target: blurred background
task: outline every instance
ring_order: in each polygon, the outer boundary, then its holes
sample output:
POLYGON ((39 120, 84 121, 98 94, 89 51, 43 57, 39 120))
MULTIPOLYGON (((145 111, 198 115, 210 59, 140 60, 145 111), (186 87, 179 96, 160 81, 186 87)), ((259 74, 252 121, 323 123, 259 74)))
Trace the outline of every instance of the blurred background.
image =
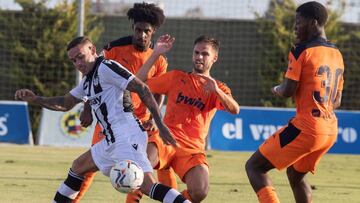
MULTIPOLYGON (((295 7, 307 1, 301 0, 177 0, 157 0, 151 1, 164 9, 166 17, 165 23, 157 32, 155 37, 165 33, 173 35, 177 40, 173 49, 167 56, 169 64, 169 70, 176 69, 191 71, 192 67, 191 58, 194 39, 201 34, 213 35, 221 41, 220 57, 212 70, 213 77, 225 82, 230 87, 235 98, 241 106, 284 107, 295 107, 292 99, 278 99, 271 94, 270 88, 281 81, 287 66, 287 56, 295 37, 293 30, 295 7)), ((67 58, 66 49, 67 42, 79 34, 79 27, 83 27, 83 33, 95 41, 99 52, 107 42, 132 34, 131 24, 126 17, 126 12, 137 1, 127 0, 84 0, 84 21, 79 21, 79 1, 64 0, 0 0, 0 100, 13 100, 13 96, 16 89, 25 87, 34 90, 37 94, 50 96, 66 94, 76 83, 77 79, 76 72, 71 63, 67 58)), ((343 54, 345 63, 345 83, 341 110, 359 110, 360 103, 360 0, 325 0, 320 2, 328 7, 330 15, 327 28, 328 39, 339 47, 343 54)), ((36 134, 39 124, 41 108, 29 105, 32 129, 36 141, 36 134)))

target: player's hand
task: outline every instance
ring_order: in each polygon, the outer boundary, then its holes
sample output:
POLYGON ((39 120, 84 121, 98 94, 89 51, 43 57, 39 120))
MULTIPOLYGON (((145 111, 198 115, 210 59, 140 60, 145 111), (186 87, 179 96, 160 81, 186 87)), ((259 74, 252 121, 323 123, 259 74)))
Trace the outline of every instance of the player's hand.
POLYGON ((30 102, 34 102, 38 96, 35 95, 31 90, 27 89, 20 89, 15 92, 15 98, 16 100, 20 100, 30 102))
POLYGON ((195 74, 197 75, 202 78, 201 79, 201 80, 204 84, 203 89, 205 92, 206 93, 211 93, 216 92, 220 90, 218 86, 217 85, 216 80, 209 76, 201 74, 195 74))
POLYGON ((87 127, 91 125, 93 121, 93 118, 90 105, 87 103, 84 104, 84 108, 83 110, 80 114, 80 118, 79 116, 81 126, 86 128, 87 127))
POLYGON ((157 127, 153 119, 150 119, 142 123, 143 126, 146 131, 154 131, 158 128, 157 127))
POLYGON ((166 145, 171 145, 176 146, 176 140, 175 140, 170 132, 170 131, 165 125, 161 127, 159 127, 159 133, 161 138, 166 145))
POLYGON ((163 35, 158 38, 153 51, 154 52, 159 55, 164 54, 169 51, 172 47, 175 40, 175 38, 170 36, 171 35, 166 34, 164 35, 163 35))

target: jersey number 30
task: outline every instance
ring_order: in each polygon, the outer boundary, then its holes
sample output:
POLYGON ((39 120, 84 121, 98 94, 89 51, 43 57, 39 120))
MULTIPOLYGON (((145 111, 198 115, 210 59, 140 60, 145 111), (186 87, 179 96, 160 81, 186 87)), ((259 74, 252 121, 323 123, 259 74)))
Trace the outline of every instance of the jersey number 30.
POLYGON ((320 91, 314 91, 313 94, 314 99, 319 103, 325 103, 329 100, 330 94, 331 96, 331 102, 334 103, 335 99, 336 93, 338 86, 340 76, 342 76, 344 70, 339 68, 335 70, 335 75, 334 80, 332 88, 331 86, 332 78, 333 74, 331 70, 328 66, 320 66, 317 71, 316 76, 321 77, 325 74, 326 74, 325 80, 321 81, 321 87, 324 88, 325 88, 325 93, 322 97, 320 94, 320 91))

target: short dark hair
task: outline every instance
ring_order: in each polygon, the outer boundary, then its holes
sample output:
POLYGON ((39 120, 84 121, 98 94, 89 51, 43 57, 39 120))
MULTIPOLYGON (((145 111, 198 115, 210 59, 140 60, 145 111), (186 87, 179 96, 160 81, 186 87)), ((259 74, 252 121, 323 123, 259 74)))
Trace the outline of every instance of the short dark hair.
POLYGON ((88 42, 92 43, 93 44, 91 40, 88 37, 84 36, 80 36, 73 39, 73 40, 68 43, 67 47, 67 51, 68 51, 78 45, 81 44, 88 42))
POLYGON ((133 21, 133 23, 142 22, 146 22, 150 24, 157 29, 158 28, 164 23, 165 19, 164 13, 163 10, 154 4, 150 3, 146 3, 144 2, 142 3, 134 3, 134 6, 127 13, 128 19, 133 21))
POLYGON ((300 15, 306 18, 313 19, 317 20, 317 21, 320 26, 324 26, 326 23, 328 16, 327 10, 321 3, 314 1, 310 1, 312 2, 308 2, 301 5, 296 9, 296 12, 300 13, 300 15))
POLYGON ((210 36, 204 35, 203 35, 199 36, 199 37, 195 39, 194 44, 195 45, 199 43, 203 43, 202 42, 210 44, 214 49, 214 51, 215 49, 217 53, 218 52, 220 47, 220 41, 215 38, 210 36))

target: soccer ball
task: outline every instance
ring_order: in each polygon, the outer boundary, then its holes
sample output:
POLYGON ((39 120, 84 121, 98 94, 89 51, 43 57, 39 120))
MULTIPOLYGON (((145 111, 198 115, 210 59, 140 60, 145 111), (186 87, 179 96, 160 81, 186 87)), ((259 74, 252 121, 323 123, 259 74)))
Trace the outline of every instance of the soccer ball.
POLYGON ((124 193, 128 193, 136 189, 139 189, 142 183, 143 183, 144 175, 143 171, 137 163, 133 161, 129 160, 125 160, 115 164, 111 169, 110 172, 110 181, 113 187, 120 192, 124 193))

